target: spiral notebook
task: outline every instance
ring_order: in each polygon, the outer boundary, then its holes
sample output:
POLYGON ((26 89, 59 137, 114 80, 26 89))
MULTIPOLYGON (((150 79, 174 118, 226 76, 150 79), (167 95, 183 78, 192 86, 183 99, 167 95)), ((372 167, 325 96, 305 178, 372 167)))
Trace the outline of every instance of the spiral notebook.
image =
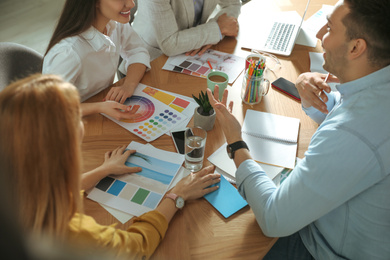
POLYGON ((295 165, 295 160, 297 151, 298 131, 299 131, 300 119, 278 115, 248 109, 244 121, 242 129, 242 135, 243 139, 247 144, 253 159, 261 163, 292 169, 295 165))

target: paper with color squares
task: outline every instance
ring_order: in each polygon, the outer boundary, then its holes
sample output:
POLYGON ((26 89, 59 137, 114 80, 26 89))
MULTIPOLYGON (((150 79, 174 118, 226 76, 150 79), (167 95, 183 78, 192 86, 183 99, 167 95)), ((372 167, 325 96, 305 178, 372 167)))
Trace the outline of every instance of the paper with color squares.
POLYGON ((213 69, 223 71, 228 74, 229 80, 228 84, 232 84, 237 78, 244 68, 245 63, 245 59, 241 57, 231 54, 209 49, 202 55, 188 56, 184 54, 179 55, 175 56, 169 57, 163 67, 164 70, 172 71, 194 76, 206 78, 208 73, 213 69))
POLYGON ((155 209, 165 194, 184 161, 184 156, 180 154, 166 151, 154 148, 152 151, 147 145, 140 146, 139 143, 132 142, 127 148, 132 149, 136 148, 137 152, 129 157, 125 164, 130 167, 141 167, 142 171, 137 173, 120 175, 121 176, 108 176, 100 181, 88 194, 88 198, 108 206, 136 216, 139 216, 147 212, 155 209), (131 145, 135 143, 135 146, 131 145))
MULTIPOLYGON (((242 198, 237 189, 224 178, 221 173, 221 180, 219 184, 214 184, 220 187, 215 191, 205 195, 204 198, 216 208, 226 219, 244 207, 249 204, 242 198)), ((216 169, 216 174, 219 171, 216 169)))
POLYGON ((133 95, 124 102, 125 105, 138 107, 138 110, 131 119, 127 119, 117 120, 104 114, 107 117, 134 134, 149 142, 154 140, 178 126, 183 127, 183 124, 189 123, 187 119, 192 117, 196 104, 195 102, 192 102, 172 93, 163 91, 143 84, 139 84, 136 89, 133 95))

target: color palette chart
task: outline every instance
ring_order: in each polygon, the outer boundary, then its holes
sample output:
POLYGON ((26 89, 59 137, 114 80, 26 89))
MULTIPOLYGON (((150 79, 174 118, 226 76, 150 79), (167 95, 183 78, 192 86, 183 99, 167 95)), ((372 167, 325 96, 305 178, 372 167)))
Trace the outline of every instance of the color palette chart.
POLYGON ((129 157, 125 164, 130 167, 142 167, 141 172, 119 176, 108 176, 102 179, 92 190, 87 197, 91 199, 103 204, 130 214, 138 216, 151 210, 155 209, 163 197, 173 179, 179 170, 183 161, 183 156, 176 153, 169 152, 154 148, 153 151, 149 149, 142 149, 145 145, 138 144, 137 151, 141 151, 134 154, 129 157), (160 154, 162 158, 171 157, 169 161, 157 158, 160 154))
POLYGON ((194 76, 206 78, 208 73, 213 69, 226 72, 229 77, 229 84, 232 84, 243 70, 245 62, 244 58, 231 54, 209 49, 203 55, 187 56, 184 54, 179 55, 168 58, 167 62, 164 65, 162 69, 194 76))
POLYGON ((207 75, 211 69, 210 67, 207 67, 207 64, 197 64, 196 61, 189 61, 185 60, 177 66, 174 66, 174 67, 173 71, 182 73, 195 76, 206 78, 208 76, 207 75))
POLYGON ((141 84, 139 84, 132 97, 129 98, 123 103, 138 110, 130 116, 132 117, 128 119, 117 120, 105 115, 112 120, 134 134, 149 142, 154 140, 175 127, 187 119, 187 115, 181 113, 189 107, 191 103, 181 98, 157 89, 141 84))

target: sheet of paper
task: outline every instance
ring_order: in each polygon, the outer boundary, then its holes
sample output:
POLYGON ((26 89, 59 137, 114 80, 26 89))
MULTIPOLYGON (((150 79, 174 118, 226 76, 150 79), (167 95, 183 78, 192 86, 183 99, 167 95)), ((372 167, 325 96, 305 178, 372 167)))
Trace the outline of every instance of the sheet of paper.
POLYGON ((177 126, 182 127, 188 123, 187 117, 192 117, 194 110, 197 105, 195 103, 179 97, 175 95, 143 84, 139 84, 134 93, 133 96, 127 99, 124 104, 133 107, 139 107, 133 118, 129 119, 117 120, 109 116, 105 115, 106 116, 132 133, 140 137, 148 142, 153 141, 165 133, 176 128, 177 126))
POLYGON ((220 212, 226 219, 244 207, 249 204, 242 198, 237 189, 231 184, 221 175, 221 180, 219 184, 215 184, 220 187, 215 191, 205 195, 204 198, 220 212))
POLYGON ((300 34, 299 34, 295 44, 299 44, 311 47, 316 47, 318 41, 316 37, 317 32, 324 26, 327 22, 326 16, 332 12, 334 8, 334 6, 327 5, 323 5, 322 8, 309 18, 305 21, 303 23, 300 34))
POLYGON ((240 57, 235 55, 209 49, 203 55, 187 56, 185 54, 169 57, 166 63, 164 64, 163 69, 166 70, 177 72, 189 75, 206 78, 208 74, 211 70, 209 63, 210 63, 213 69, 223 71, 227 73, 229 77, 229 84, 233 84, 233 83, 237 78, 244 68, 245 62, 245 58, 240 57))
POLYGON ((122 176, 109 176, 103 179, 92 189, 88 195, 89 198, 106 205, 137 216, 149 211, 155 209, 158 204, 166 192, 173 179, 179 170, 184 160, 184 156, 179 154, 165 151, 148 146, 140 147, 139 143, 132 142, 128 147, 130 149, 136 149, 138 152, 129 157, 125 164, 131 167, 137 166, 142 167, 142 171, 138 173, 121 175, 122 176))
POLYGON ((185 100, 189 102, 188 108, 181 112, 188 118, 182 120, 182 121, 175 126, 169 131, 164 134, 171 136, 170 131, 178 131, 186 128, 188 124, 192 118, 193 117, 195 108, 199 106, 198 105, 194 100, 192 97, 188 97, 183 95, 178 94, 167 91, 165 91, 166 93, 174 95, 185 100))
MULTIPOLYGON (((134 215, 121 211, 105 205, 103 204, 99 204, 105 209, 119 221, 123 224, 130 220, 130 219, 134 217, 134 215)), ((191 173, 190 171, 183 167, 182 166, 176 175, 168 189, 169 190, 173 188, 181 179, 185 177, 191 173)))

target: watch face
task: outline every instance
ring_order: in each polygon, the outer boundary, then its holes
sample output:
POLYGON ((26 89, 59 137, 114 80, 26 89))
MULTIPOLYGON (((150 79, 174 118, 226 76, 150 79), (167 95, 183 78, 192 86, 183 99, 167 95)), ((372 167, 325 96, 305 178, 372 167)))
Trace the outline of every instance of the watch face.
POLYGON ((232 147, 231 149, 230 145, 228 145, 226 146, 227 152, 227 153, 230 159, 232 159, 233 158, 232 153, 232 147))
POLYGON ((184 207, 185 202, 183 198, 181 197, 177 197, 176 202, 176 207, 180 209, 184 207))

